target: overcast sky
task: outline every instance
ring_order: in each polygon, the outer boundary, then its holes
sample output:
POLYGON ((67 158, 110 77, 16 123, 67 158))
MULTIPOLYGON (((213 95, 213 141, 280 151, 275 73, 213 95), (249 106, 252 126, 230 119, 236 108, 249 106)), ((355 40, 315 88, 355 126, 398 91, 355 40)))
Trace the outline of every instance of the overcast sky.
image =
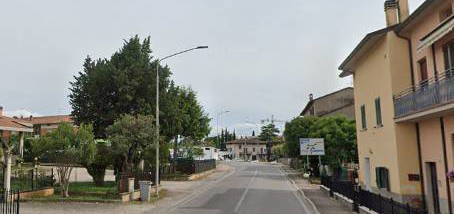
MULTIPOLYGON (((199 99, 213 119, 213 128, 216 129, 216 114, 224 109, 231 112, 222 116, 221 127, 236 128, 238 134, 249 135, 255 125, 251 125, 274 114, 276 119, 287 121, 298 115, 307 102, 310 93, 317 97, 352 84, 352 79, 338 79, 338 65, 351 51, 366 33, 384 27, 385 23, 383 4, 384 0, 287 0, 283 1, 257 0, 169 0, 162 1, 146 0, 115 1, 109 0, 54 0, 26 1, 2 1, 0 9, 0 67, 1 77, 0 103, 9 114, 24 114, 31 112, 37 115, 68 114, 71 110, 68 103, 69 83, 80 69, 87 54, 95 58, 108 57, 122 45, 123 40, 137 34, 142 37, 151 36, 153 52, 159 57, 197 45, 208 45, 209 49, 190 53, 167 61, 174 74, 173 78, 180 84, 192 87, 198 93, 199 99)), ((414 10, 424 0, 410 0, 410 7, 414 10)))

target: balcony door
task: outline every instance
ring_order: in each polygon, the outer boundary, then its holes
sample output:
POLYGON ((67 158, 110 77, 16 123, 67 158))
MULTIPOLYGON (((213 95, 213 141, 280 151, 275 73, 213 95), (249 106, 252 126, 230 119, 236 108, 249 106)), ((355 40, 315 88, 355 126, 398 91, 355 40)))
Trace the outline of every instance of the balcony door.
POLYGON ((422 59, 418 62, 419 66, 420 78, 420 86, 422 87, 427 85, 428 81, 428 77, 427 62, 426 58, 423 59, 422 59))
POLYGON ((450 42, 445 44, 443 47, 444 58, 445 72, 446 77, 450 77, 453 76, 454 72, 454 41, 452 41, 450 42))

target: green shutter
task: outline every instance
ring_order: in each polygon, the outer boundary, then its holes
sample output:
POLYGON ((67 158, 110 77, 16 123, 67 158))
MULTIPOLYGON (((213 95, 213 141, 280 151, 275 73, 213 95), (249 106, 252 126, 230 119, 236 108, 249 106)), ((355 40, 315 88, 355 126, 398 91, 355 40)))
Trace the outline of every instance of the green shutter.
POLYGON ((380 97, 379 97, 375 99, 375 103, 376 117, 376 122, 378 126, 381 126, 382 124, 382 119, 381 108, 381 104, 380 97))
POLYGON ((381 169, 382 168, 378 167, 376 169, 376 180, 377 186, 378 188, 382 188, 381 172, 381 169))
POLYGON ((365 105, 362 105, 360 109, 361 109, 361 116, 362 128, 363 130, 367 129, 366 118, 365 105))

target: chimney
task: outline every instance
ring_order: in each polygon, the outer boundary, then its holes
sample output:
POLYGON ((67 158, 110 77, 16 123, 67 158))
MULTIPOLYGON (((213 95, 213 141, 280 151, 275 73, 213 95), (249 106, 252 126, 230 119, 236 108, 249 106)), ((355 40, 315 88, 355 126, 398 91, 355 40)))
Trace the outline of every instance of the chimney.
POLYGON ((399 17, 399 23, 401 23, 405 21, 409 16, 409 7, 408 0, 398 0, 399 17))
POLYGON ((398 19, 399 13, 399 6, 397 0, 386 0, 384 4, 384 6, 386 17, 386 21, 387 27, 389 27, 395 25, 399 23, 399 17, 398 19))
POLYGON ((313 99, 313 94, 311 94, 313 93, 309 94, 309 100, 312 101, 313 99))
POLYGON ((0 106, 0 117, 3 116, 3 110, 4 110, 3 106, 0 106))

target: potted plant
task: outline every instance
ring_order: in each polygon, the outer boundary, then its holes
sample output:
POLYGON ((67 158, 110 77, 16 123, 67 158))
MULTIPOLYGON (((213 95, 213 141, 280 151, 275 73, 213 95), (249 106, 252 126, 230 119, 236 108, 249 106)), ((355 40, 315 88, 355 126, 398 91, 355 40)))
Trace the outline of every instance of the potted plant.
POLYGON ((448 172, 447 176, 451 182, 454 182, 454 171, 449 171, 451 172, 448 172))

